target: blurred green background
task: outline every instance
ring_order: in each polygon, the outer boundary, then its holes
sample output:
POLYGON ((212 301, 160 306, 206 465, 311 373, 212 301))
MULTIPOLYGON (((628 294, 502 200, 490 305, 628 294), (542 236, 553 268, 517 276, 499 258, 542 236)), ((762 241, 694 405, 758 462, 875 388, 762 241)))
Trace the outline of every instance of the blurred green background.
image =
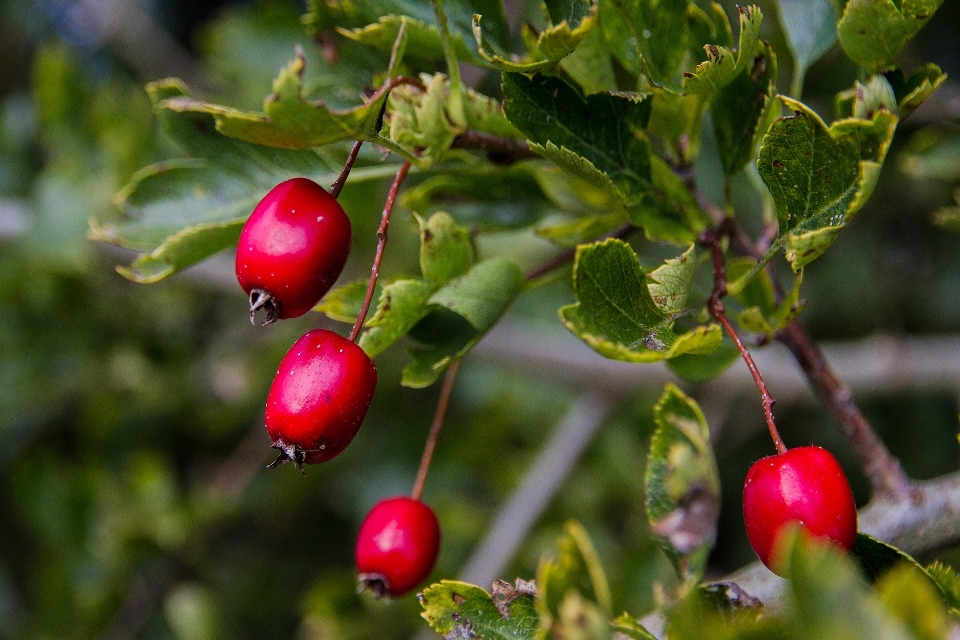
MULTIPOLYGON (((298 42, 308 51, 310 91, 332 102, 359 100, 349 89, 371 83, 387 62, 346 47, 336 61, 325 60, 299 23, 303 7, 294 2, 0 0, 0 484, 0 638, 406 638, 424 629, 415 597, 384 603, 354 592, 353 535, 369 506, 382 497, 410 491, 438 389, 406 390, 397 383, 405 355, 396 347, 378 359, 381 384, 363 430, 344 455, 301 476, 294 468, 263 469, 273 456, 261 423, 264 397, 278 360, 300 333, 326 321, 317 314, 265 328, 251 326, 227 256, 155 285, 134 285, 113 271, 132 256, 86 239, 91 220, 115 216, 110 200, 138 168, 178 154, 157 127, 142 85, 161 76, 180 76, 206 99, 257 109, 298 42)), ((936 96, 899 129, 877 193, 835 246, 805 273, 803 322, 821 339, 853 341, 872 335, 960 338, 960 236, 934 224, 935 212, 960 202, 960 2, 949 0, 902 57, 907 68, 932 60, 952 77, 936 96)), ((434 578, 456 576, 583 387, 494 355, 468 360, 460 376, 425 496, 439 514, 445 540, 434 578)), ((651 409, 663 386, 638 384, 629 394, 618 396, 610 415, 501 577, 530 577, 567 518, 578 518, 589 530, 611 579, 615 608, 639 615, 654 605, 655 582, 669 580, 669 568, 646 534, 642 484, 651 409)), ((929 478, 957 469, 957 389, 917 385, 861 392, 865 412, 913 477, 929 478)), ((720 385, 692 392, 719 421, 724 504, 713 573, 716 577, 753 559, 739 520, 739 492, 749 463, 770 452, 755 397, 720 385)), ((850 470, 860 503, 868 498, 866 481, 854 470, 851 453, 819 406, 803 397, 776 407, 788 445, 815 442, 832 448, 850 470)), ((384 191, 348 187, 342 197, 359 239, 343 280, 366 277, 384 191)), ((834 94, 850 85, 856 69, 835 49, 809 72, 803 98, 829 118, 834 94)), ((520 300, 508 318, 517 326, 558 326, 556 308, 573 300, 568 278, 562 277, 520 300)), ((401 214, 392 228, 385 274, 416 272, 416 228, 401 214)), ((523 231, 491 239, 491 246, 543 256, 546 250, 523 231)), ((783 52, 772 3, 763 3, 767 37, 783 52)), ((789 86, 789 56, 783 53, 780 86, 789 86)), ((363 160, 376 163, 378 153, 367 149, 363 160)))

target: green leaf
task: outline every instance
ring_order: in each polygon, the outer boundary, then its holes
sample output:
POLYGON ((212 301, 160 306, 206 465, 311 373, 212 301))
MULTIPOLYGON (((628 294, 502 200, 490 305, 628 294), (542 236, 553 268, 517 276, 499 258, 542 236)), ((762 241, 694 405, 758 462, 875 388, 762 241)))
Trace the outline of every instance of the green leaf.
POLYGON ((622 226, 628 222, 628 218, 624 212, 614 212, 616 213, 589 215, 574 220, 536 229, 537 235, 563 247, 572 248, 584 243, 592 241, 622 226))
POLYGON ((612 621, 612 631, 632 640, 656 640, 656 636, 647 631, 639 622, 627 613, 624 613, 612 621))
POLYGON ((649 101, 639 94, 626 95, 605 93, 585 96, 574 87, 559 79, 543 76, 526 77, 520 74, 504 73, 505 115, 527 138, 534 150, 564 169, 602 188, 613 188, 627 205, 638 203, 649 186, 650 172, 650 145, 643 131, 649 118, 649 101))
POLYGON ((536 637, 540 623, 533 596, 526 593, 517 593, 511 601, 500 600, 495 604, 488 593, 479 587, 461 582, 444 580, 425 589, 419 599, 424 611, 420 614, 436 632, 448 638, 483 638, 487 640, 525 640, 536 637))
POLYGON ((943 596, 946 603, 955 617, 960 615, 960 575, 951 566, 947 565, 940 561, 936 561, 925 568, 928 574, 938 587, 943 596))
POLYGON ((556 65, 559 61, 573 52, 596 25, 596 9, 582 16, 574 26, 566 18, 557 24, 549 26, 535 36, 526 29, 528 56, 524 59, 518 59, 514 56, 505 57, 488 52, 491 47, 481 26, 482 15, 474 16, 473 31, 479 53, 489 63, 501 71, 508 72, 533 73, 556 65))
POLYGON ((751 68, 744 71, 712 98, 710 105, 713 127, 725 174, 731 176, 739 171, 753 157, 765 120, 764 116, 770 107, 776 91, 777 61, 772 48, 765 42, 757 42, 753 54, 751 68))
POLYGON ((758 169, 775 202, 779 224, 778 243, 785 247, 787 258, 795 272, 822 254, 836 238, 850 217, 864 204, 876 183, 882 163, 897 123, 897 117, 886 112, 878 112, 872 120, 852 119, 837 121, 829 129, 817 115, 803 104, 781 96, 785 105, 795 111, 796 115, 779 119, 769 129, 763 140, 758 161, 758 169))
POLYGON ((679 75, 687 53, 689 25, 687 15, 689 0, 600 0, 600 19, 606 38, 619 62, 636 76, 647 75, 654 83, 677 89, 679 85, 679 75))
POLYGON ((439 286, 464 273, 469 269, 473 261, 473 254, 468 230, 456 224, 450 215, 439 211, 427 219, 415 215, 420 231, 421 244, 420 253, 420 265, 424 280, 431 287, 439 286))
POLYGON ((715 351, 707 354, 683 354, 666 361, 667 367, 674 373, 682 379, 697 384, 707 382, 719 376, 732 364, 737 361, 740 355, 736 347, 728 337, 724 336, 720 345, 715 351))
POLYGON ((717 348, 721 339, 720 327, 716 325, 701 326, 679 336, 672 331, 670 318, 657 307, 650 294, 645 275, 633 250, 623 241, 611 239, 598 243, 580 247, 575 258, 573 278, 578 303, 560 309, 561 319, 572 332, 596 351, 609 358, 639 362, 648 362, 666 359, 685 353, 707 353, 717 348))
POLYGON ((371 359, 379 354, 411 330, 430 310, 427 304, 431 292, 427 284, 420 280, 412 279, 396 280, 384 286, 380 295, 377 309, 373 316, 366 323, 367 328, 361 335, 358 343, 371 359))
POLYGON ((407 85, 398 87, 392 91, 389 98, 390 118, 389 138, 400 146, 414 153, 418 150, 422 166, 428 166, 442 159, 451 146, 455 137, 466 130, 466 122, 454 121, 447 107, 450 86, 447 77, 442 74, 437 74, 431 77, 426 76, 422 78, 426 87, 425 91, 407 85))
POLYGON ((873 72, 880 71, 891 66, 906 45, 929 20, 942 2, 941 0, 849 0, 837 25, 837 30, 840 42, 847 55, 855 62, 873 72))
POLYGON ((609 619, 611 607, 611 595, 601 563, 585 529, 578 522, 568 521, 564 527, 563 535, 558 539, 556 546, 556 557, 545 556, 540 562, 537 572, 537 583, 539 591, 537 606, 545 628, 551 628, 551 622, 562 618, 561 609, 570 591, 574 591, 587 601, 595 605, 609 619))
MULTIPOLYGON (((314 308, 313 311, 323 313, 328 317, 339 322, 354 323, 361 310, 368 285, 368 280, 359 280, 338 286, 329 291, 314 308)), ((382 294, 382 285, 378 282, 373 299, 379 299, 382 294)))
POLYGON ((615 91, 618 87, 610 49, 601 28, 596 27, 590 29, 574 51, 560 61, 560 68, 574 80, 587 95, 609 91, 615 91))
POLYGON ((897 101, 900 119, 905 119, 933 94, 946 80, 946 76, 939 67, 933 64, 927 64, 913 71, 909 78, 905 77, 902 70, 898 68, 886 74, 887 79, 893 88, 897 101))
POLYGON ((651 156, 651 188, 637 205, 630 208, 628 212, 633 223, 643 228, 646 237, 652 241, 665 241, 680 244, 688 244, 695 241, 700 232, 709 225, 709 219, 682 178, 676 174, 664 160, 657 156, 651 156))
POLYGON ((939 640, 948 637, 949 623, 941 592, 926 572, 910 565, 904 564, 896 567, 884 575, 877 584, 877 590, 887 610, 902 622, 910 632, 912 637, 918 640, 939 640))
POLYGON ((765 612, 762 603, 743 591, 734 583, 703 584, 692 589, 667 611, 666 636, 672 640, 700 640, 707 638, 718 640, 785 640, 791 636, 782 621, 765 612))
MULTIPOLYGON (((405 43, 404 56, 412 58, 434 60, 444 58, 439 30, 433 22, 431 9, 429 22, 418 20, 406 15, 384 15, 374 18, 372 23, 353 28, 337 27, 337 33, 360 45, 384 51, 391 51, 402 29, 404 33, 405 43)), ((450 41, 459 60, 483 67, 490 68, 489 64, 477 53, 472 36, 466 41, 460 34, 454 34, 450 41)), ((429 9, 430 4, 424 3, 429 9)))
POLYGON ((777 552, 786 562, 788 572, 787 593, 790 610, 790 620, 798 637, 815 638, 827 640, 906 640, 912 637, 897 619, 886 610, 876 593, 871 592, 855 564, 833 545, 812 539, 796 526, 793 535, 782 535, 777 552))
MULTIPOLYGON (((129 279, 145 284, 154 283, 176 272, 194 264, 228 247, 235 246, 239 238, 243 223, 243 220, 221 224, 213 223, 196 225, 184 229, 167 238, 161 245, 148 254, 141 255, 134 260, 129 267, 117 267, 117 271, 129 279)), ((103 235, 97 239, 106 239, 103 235)))
MULTIPOLYGON (((776 332, 793 322, 807 305, 799 298, 802 282, 802 271, 794 279, 794 285, 778 306, 775 299, 772 281, 766 271, 761 271, 735 296, 746 308, 737 315, 737 322, 747 330, 763 334, 769 338, 776 332)), ((746 275, 756 264, 754 260, 746 258, 731 261, 728 267, 728 276, 733 282, 746 275)))
POLYGON ((794 61, 793 77, 791 91, 794 97, 799 98, 807 70, 837 42, 837 17, 830 0, 779 0, 778 16, 794 61))
POLYGON ((673 384, 668 384, 654 410, 654 420, 657 426, 652 437, 646 475, 647 513, 655 539, 673 564, 683 583, 694 584, 702 577, 708 555, 714 543, 719 515, 719 477, 709 440, 709 432, 705 417, 697 404, 673 384))
POLYGON ((728 84, 738 75, 745 71, 748 65, 752 64, 754 50, 760 30, 762 19, 762 13, 756 5, 744 7, 737 6, 740 28, 739 45, 736 52, 720 45, 704 45, 708 60, 697 65, 694 72, 684 72, 683 87, 684 93, 697 94, 710 94, 718 91, 728 84))
POLYGON ((320 101, 308 101, 303 94, 303 77, 306 61, 302 51, 298 50, 295 57, 274 82, 273 93, 265 99, 262 113, 249 112, 197 100, 185 94, 166 98, 160 103, 160 107, 177 113, 207 115, 213 118, 220 133, 246 142, 289 149, 307 149, 346 140, 361 139, 385 143, 377 133, 377 125, 382 107, 387 96, 383 91, 367 102, 347 110, 333 110, 320 101))
POLYGON ((419 344, 409 352, 415 361, 403 371, 403 385, 421 388, 433 383, 448 366, 467 353, 500 318, 512 302, 526 287, 526 280, 517 265, 503 258, 497 257, 477 263, 466 273, 449 281, 432 295, 425 303, 430 313, 409 332, 419 344))
POLYGON ((669 159, 679 165, 689 165, 699 156, 702 122, 705 111, 709 103, 709 96, 698 94, 682 94, 659 87, 652 87, 651 92, 653 97, 649 131, 664 141, 668 147, 669 159))
POLYGON ((692 285, 693 279, 698 263, 695 254, 695 247, 692 243, 685 252, 676 258, 667 259, 665 263, 647 274, 648 282, 648 289, 653 301, 662 312, 667 315, 674 314, 683 310, 692 285))

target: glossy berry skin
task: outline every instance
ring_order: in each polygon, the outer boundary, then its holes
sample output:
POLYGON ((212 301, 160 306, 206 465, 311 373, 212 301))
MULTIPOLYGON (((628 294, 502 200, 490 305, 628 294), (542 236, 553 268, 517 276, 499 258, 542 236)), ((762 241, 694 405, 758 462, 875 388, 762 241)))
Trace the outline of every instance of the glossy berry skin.
POLYGON ((282 453, 274 465, 291 460, 299 464, 323 463, 341 453, 357 433, 370 404, 376 387, 377 375, 373 362, 359 346, 336 333, 325 329, 314 329, 302 336, 290 349, 282 359, 268 394, 265 415, 266 429, 274 444, 282 453))
POLYGON ((351 246, 351 223, 339 203, 321 186, 306 178, 295 178, 281 183, 272 189, 255 208, 242 229, 237 248, 235 267, 238 283, 250 295, 251 321, 259 308, 266 309, 266 324, 281 319, 298 317, 311 309, 335 283, 345 265, 351 246))
POLYGON ((834 456, 824 449, 816 446, 791 448, 784 453, 760 459, 750 469, 746 477, 743 496, 744 520, 749 541, 760 561, 777 574, 783 574, 772 557, 777 536, 784 525, 794 521, 815 538, 828 541, 847 551, 853 548, 857 531, 857 513, 851 488, 842 469, 834 456))
POLYGON ((355 557, 360 579, 378 598, 384 595, 398 597, 412 590, 425 579, 432 569, 438 555, 440 540, 440 530, 438 521, 433 511, 424 503, 405 496, 400 496, 383 500, 377 503, 367 515, 359 530, 355 552, 355 557))

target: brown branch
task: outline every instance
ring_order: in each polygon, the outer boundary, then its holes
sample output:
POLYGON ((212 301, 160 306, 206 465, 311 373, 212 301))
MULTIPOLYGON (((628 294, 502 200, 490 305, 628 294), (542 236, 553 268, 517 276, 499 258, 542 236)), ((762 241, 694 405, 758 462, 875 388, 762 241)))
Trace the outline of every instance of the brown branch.
POLYGON ((855 401, 852 392, 834 373, 822 352, 802 325, 796 321, 777 333, 777 338, 791 351, 818 397, 840 427, 843 434, 850 444, 864 472, 880 498, 904 499, 912 494, 911 488, 912 484, 897 458, 893 456, 873 429, 855 401))
POLYGON ((425 445, 419 466, 414 486, 410 496, 415 500, 421 500, 427 476, 439 434, 443 426, 447 409, 452 392, 454 382, 462 361, 457 359, 447 370, 444 379, 439 397, 435 414, 425 445))
POLYGON ((526 159, 539 158, 539 155, 530 149, 526 141, 499 136, 479 131, 469 130, 454 138, 450 148, 467 149, 474 149, 486 151, 489 159, 496 164, 510 164, 526 159))

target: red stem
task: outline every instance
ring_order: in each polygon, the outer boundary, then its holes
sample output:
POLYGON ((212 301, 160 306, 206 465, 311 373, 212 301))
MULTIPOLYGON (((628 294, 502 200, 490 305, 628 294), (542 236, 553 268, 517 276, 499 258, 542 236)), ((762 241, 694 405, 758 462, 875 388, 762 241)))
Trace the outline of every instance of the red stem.
POLYGON ((356 140, 340 174, 329 190, 330 195, 337 199, 355 162, 362 144, 362 140, 356 140))
POLYGON ((721 325, 733 341, 750 372, 759 390, 764 414, 770 435, 779 455, 785 453, 787 449, 777 429, 772 409, 775 401, 769 392, 752 356, 746 348, 733 325, 726 316, 722 297, 726 295, 726 275, 723 250, 715 231, 701 235, 700 243, 706 245, 710 248, 714 271, 714 287, 708 299, 707 306, 710 313, 721 325))
POLYGON ((350 341, 356 342, 358 338, 369 309, 374 294, 387 239, 387 232, 390 218, 398 192, 411 166, 409 159, 402 164, 396 175, 387 197, 382 215, 381 223, 377 232, 378 244, 364 301, 360 312, 349 336, 350 341))
POLYGON ((432 459, 438 437, 444 423, 446 413, 456 376, 462 361, 458 359, 447 369, 442 386, 434 418, 424 448, 411 496, 415 500, 420 500, 424 489, 426 479, 432 459))

